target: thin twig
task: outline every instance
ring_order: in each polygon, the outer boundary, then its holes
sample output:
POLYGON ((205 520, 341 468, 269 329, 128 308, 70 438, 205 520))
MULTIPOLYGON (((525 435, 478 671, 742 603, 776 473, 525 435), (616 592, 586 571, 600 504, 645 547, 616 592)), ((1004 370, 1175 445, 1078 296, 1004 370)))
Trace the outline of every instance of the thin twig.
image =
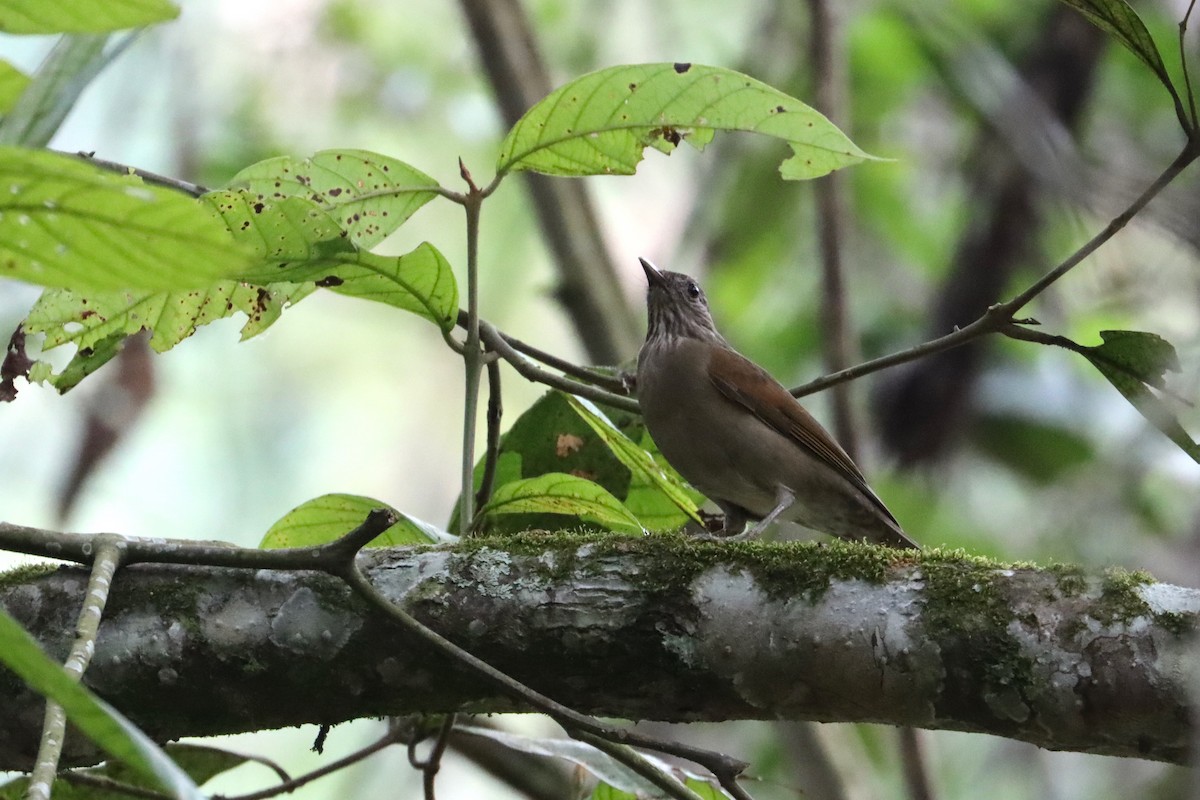
MULTIPOLYGON (((577 379, 618 393, 625 393, 625 387, 619 378, 578 365, 535 347, 497 329, 497 333, 512 349, 577 379)), ((467 312, 460 309, 458 316, 458 326, 466 328, 467 312)))
POLYGON ((487 363, 488 392, 486 449, 484 459, 484 466, 479 489, 475 498, 476 508, 482 508, 490 499, 494 484, 499 454, 502 417, 503 413, 500 370, 498 360, 492 360, 487 363))
POLYGON ((565 378, 543 370, 531 362, 509 344, 495 327, 486 321, 480 320, 480 336, 489 349, 494 350, 520 374, 527 379, 582 397, 617 408, 635 413, 640 413, 640 408, 635 400, 565 378))
POLYGON ((78 158, 106 171, 127 175, 135 175, 147 183, 174 190, 197 198, 211 190, 201 185, 173 178, 138 168, 112 161, 96 158, 93 152, 80 151, 71 153, 56 151, 62 154, 78 158))
POLYGON ((423 773, 423 784, 425 800, 435 800, 435 780, 440 768, 442 759, 449 741, 449 737, 455 725, 456 719, 456 714, 448 714, 444 719, 434 743, 433 748, 429 756, 422 764, 421 769, 423 773))
POLYGON ((394 604, 369 582, 352 559, 337 574, 360 595, 410 633, 469 669, 477 675, 506 693, 522 700, 534 708, 552 717, 570 732, 581 731, 613 741, 653 750, 686 759, 703 766, 720 779, 734 779, 748 766, 745 762, 720 753, 680 743, 662 740, 606 724, 561 704, 518 681, 475 656, 423 624, 394 604))
POLYGON ((946 335, 907 349, 868 361, 806 383, 790 390, 793 396, 801 397, 871 373, 953 348, 986 334, 997 332, 1010 322, 1021 309, 1110 239, 1200 155, 1200 135, 1188 142, 1180 154, 1148 188, 1123 211, 1087 242, 1020 294, 1005 303, 994 305, 973 322, 946 335))
POLYGON ((1200 118, 1198 118, 1196 98, 1193 92, 1191 82, 1185 43, 1185 36, 1192 12, 1196 4, 1196 0, 1191 0, 1186 11, 1179 24, 1178 44, 1185 91, 1188 101, 1188 106, 1190 115, 1191 127, 1185 126, 1185 132, 1191 139, 1200 133, 1200 118))
MULTIPOLYGON (((115 572, 122 563, 123 551, 121 538, 110 535, 100 535, 95 538, 91 572, 77 621, 75 641, 63 668, 73 681, 79 682, 87 668, 95 651, 96 638, 115 572)), ((29 800, 49 800, 66 736, 66 713, 57 702, 47 699, 42 736, 26 795, 29 800)))
POLYGON ((264 790, 238 795, 223 796, 215 795, 213 800, 261 800, 292 792, 306 784, 358 762, 388 747, 404 741, 403 732, 398 729, 389 729, 384 735, 374 742, 331 763, 264 790))

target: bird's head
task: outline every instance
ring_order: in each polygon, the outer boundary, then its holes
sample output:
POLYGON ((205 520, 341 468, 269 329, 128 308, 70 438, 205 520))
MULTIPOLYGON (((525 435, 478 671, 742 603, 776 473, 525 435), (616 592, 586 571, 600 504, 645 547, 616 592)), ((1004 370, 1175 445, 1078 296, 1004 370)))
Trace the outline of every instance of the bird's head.
POLYGON ((691 338, 725 343, 717 331, 709 309, 705 293, 694 279, 684 274, 660 270, 645 259, 639 259, 648 280, 647 302, 648 312, 647 342, 654 340, 668 341, 681 338, 691 338))

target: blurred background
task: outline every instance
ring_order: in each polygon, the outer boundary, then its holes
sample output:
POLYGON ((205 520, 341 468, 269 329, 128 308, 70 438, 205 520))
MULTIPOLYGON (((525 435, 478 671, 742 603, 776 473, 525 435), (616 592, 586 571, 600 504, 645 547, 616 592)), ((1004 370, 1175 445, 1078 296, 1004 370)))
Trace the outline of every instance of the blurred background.
MULTIPOLYGON (((481 184, 490 180, 506 118, 538 99, 521 94, 610 64, 685 60, 740 69, 828 112, 863 149, 890 159, 846 170, 838 202, 850 362, 890 353, 952 330, 1024 288, 1106 224, 1174 158, 1183 142, 1169 97, 1148 69, 1065 6, 1048 0, 838 3, 559 0, 374 3, 366 0, 185 0, 179 20, 143 32, 90 86, 50 144, 214 187, 262 157, 356 146, 400 158, 456 189, 460 156, 481 184), (810 48, 820 38, 829 43, 823 90, 810 48), (814 10, 834 13, 814 28, 814 10)), ((236 320, 214 323, 162 357, 132 352, 64 397, 30 386, 0 412, 0 518, 25 525, 257 543, 270 524, 302 501, 331 491, 370 495, 439 525, 447 521, 458 489, 462 367, 430 324, 386 307, 321 293, 290 310, 266 334, 239 346, 236 320)), ((849 424, 863 470, 914 539, 1006 559, 1148 569, 1162 580, 1200 587, 1199 467, 1152 427, 1084 360, 1066 351, 995 338, 851 383, 840 423, 824 393, 805 402, 829 426, 849 424)), ((550 188, 510 178, 484 206, 480 260, 483 316, 510 334, 579 363, 614 363, 634 356, 644 326, 640 256, 703 279, 718 323, 733 344, 792 386, 823 374, 820 249, 814 184, 783 183, 775 171, 787 148, 775 141, 721 135, 703 154, 684 146, 668 158, 650 150, 636 177, 554 181, 550 188), (544 226, 568 219, 557 239, 544 226)), ((1177 346, 1183 370, 1168 380, 1174 393, 1193 399, 1200 376, 1200 187, 1193 167, 1122 233, 1028 308, 1047 331, 1095 345, 1103 328, 1157 332, 1177 346)), ((1063 798, 1185 796, 1184 772, 1153 763, 1054 753, 990 737, 931 731, 921 736, 938 797, 1063 798)), ((901 764, 890 727, 741 724, 677 729, 753 762, 761 797, 904 797, 901 764)), ((382 723, 362 720, 333 730, 325 759, 309 755, 310 728, 230 738, 236 748, 268 755, 299 772, 377 737, 382 723)), ((419 796, 420 781, 399 752, 385 754, 295 793, 314 798, 389 788, 394 796, 419 796)), ((379 250, 399 254, 428 239, 448 257, 464 283, 465 239, 460 208, 439 200, 426 206, 379 250)), ((453 751, 438 780, 443 797, 519 797, 453 751)), ((1177 76, 1179 1, 1138 4, 1172 72, 1177 76)), ((31 73, 54 43, 49 38, 2 36, 0 55, 31 73)), ((0 330, 11 331, 38 295, 36 287, 0 286, 0 330)), ((508 424, 543 392, 506 370, 503 397, 508 424)), ((211 786, 235 794, 268 781, 265 770, 245 766, 211 786)), ((1200 432, 1200 413, 1181 404, 1173 407, 1189 431, 1200 432)), ((551 732, 533 718, 504 721, 523 731, 551 732)))

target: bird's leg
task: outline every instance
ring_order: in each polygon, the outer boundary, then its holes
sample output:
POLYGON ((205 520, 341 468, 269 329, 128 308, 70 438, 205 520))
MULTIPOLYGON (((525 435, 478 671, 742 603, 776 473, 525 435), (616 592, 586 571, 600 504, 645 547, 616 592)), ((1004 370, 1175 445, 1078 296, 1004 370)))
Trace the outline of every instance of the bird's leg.
POLYGON ((720 532, 721 539, 731 538, 741 533, 749 520, 749 516, 747 510, 735 504, 724 501, 715 500, 716 504, 720 507, 724 515, 723 525, 720 532))
POLYGON ((744 540, 756 538, 785 511, 791 507, 796 501, 795 493, 785 486, 780 485, 777 490, 776 499, 776 506, 764 517, 749 529, 735 537, 729 537, 739 540, 744 540))

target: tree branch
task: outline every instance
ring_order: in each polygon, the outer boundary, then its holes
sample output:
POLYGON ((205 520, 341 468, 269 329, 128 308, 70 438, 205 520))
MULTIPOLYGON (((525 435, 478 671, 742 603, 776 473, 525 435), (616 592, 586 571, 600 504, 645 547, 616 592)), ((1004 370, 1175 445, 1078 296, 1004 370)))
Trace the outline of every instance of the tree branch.
MULTIPOLYGON (((1053 748, 1185 763, 1191 730, 1185 668, 1192 656, 1189 634, 1200 621, 1200 592, 1154 583, 1147 577, 1123 574, 1088 576, 1072 568, 1012 567, 937 551, 910 553, 836 542, 823 546, 712 543, 668 536, 584 538, 530 535, 509 540, 473 540, 455 547, 364 552, 358 561, 375 588, 418 620, 506 673, 578 711, 595 715, 684 721, 746 718, 862 721, 993 733, 1053 748)), ((126 567, 112 594, 87 683, 158 740, 397 714, 530 710, 459 664, 397 630, 335 577, 314 573, 146 565, 126 567)), ((85 572, 65 568, 0 587, 0 602, 56 656, 67 653, 85 572)), ((0 769, 27 769, 36 748, 42 699, 8 675, 0 675, 0 701, 9 722, 0 728, 0 769)), ((64 760, 82 764, 97 755, 77 736, 68 740, 64 760)))

